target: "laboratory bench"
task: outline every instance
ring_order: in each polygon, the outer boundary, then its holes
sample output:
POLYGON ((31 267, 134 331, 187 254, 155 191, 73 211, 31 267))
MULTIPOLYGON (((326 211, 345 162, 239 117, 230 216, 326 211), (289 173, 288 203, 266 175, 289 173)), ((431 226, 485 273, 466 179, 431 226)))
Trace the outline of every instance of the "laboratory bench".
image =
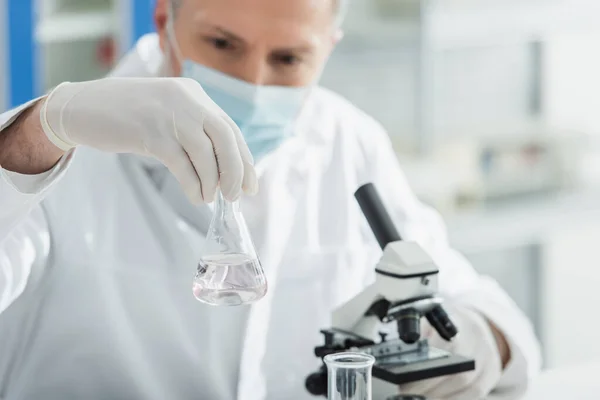
POLYGON ((592 362, 584 364, 553 369, 544 372, 539 378, 534 381, 530 390, 523 400, 597 400, 600 396, 600 380, 598 380, 598 375, 600 371, 600 362, 592 362))
POLYGON ((597 333, 600 329, 600 321, 588 318, 596 313, 596 308, 600 301, 600 199, 600 187, 567 193, 548 194, 498 202, 467 211, 457 213, 446 218, 449 239, 454 248, 464 254, 479 272, 494 277, 530 318, 542 344, 545 367, 553 368, 600 359, 600 347, 588 345, 597 342, 597 333), (575 346, 571 340, 574 328, 578 331, 576 341, 585 345, 575 346))

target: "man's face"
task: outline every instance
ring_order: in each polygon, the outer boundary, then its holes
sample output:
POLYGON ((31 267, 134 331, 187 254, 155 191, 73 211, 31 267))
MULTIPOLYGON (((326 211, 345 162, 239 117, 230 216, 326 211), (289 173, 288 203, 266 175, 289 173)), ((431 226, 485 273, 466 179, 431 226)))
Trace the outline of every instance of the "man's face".
MULTIPOLYGON (((175 37, 183 57, 248 82, 261 85, 304 86, 311 83, 317 78, 339 35, 333 21, 335 17, 334 0, 180 0, 181 6, 176 9, 174 16, 175 37)), ((166 29, 169 1, 159 1, 155 14, 161 47, 164 51, 170 48, 166 29)), ((171 50, 174 72, 179 76, 180 66, 171 50)))

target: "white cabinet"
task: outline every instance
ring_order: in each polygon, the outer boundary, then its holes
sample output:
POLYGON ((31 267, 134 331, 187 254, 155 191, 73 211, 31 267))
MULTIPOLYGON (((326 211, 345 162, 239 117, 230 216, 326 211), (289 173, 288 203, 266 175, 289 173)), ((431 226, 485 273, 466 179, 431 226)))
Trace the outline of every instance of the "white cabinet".
POLYGON ((118 27, 114 12, 116 4, 115 0, 95 0, 79 1, 57 0, 49 1, 39 2, 38 21, 35 38, 39 43, 44 44, 61 42, 65 43, 82 40, 98 39, 107 36, 115 35, 118 27))
POLYGON ((545 344, 546 364, 550 367, 563 366, 600 359, 600 347, 598 343, 600 328, 600 321, 597 317, 600 303, 600 225, 595 218, 587 224, 567 225, 550 232, 544 244, 542 255, 544 270, 542 281, 544 303, 542 309, 542 324, 545 344))

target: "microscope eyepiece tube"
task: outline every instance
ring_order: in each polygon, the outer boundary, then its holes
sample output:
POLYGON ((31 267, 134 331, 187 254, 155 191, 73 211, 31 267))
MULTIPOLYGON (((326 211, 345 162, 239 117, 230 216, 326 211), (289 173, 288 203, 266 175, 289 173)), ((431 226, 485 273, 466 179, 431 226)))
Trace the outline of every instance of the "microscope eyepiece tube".
POLYGON ((457 329, 441 305, 438 305, 425 314, 425 316, 434 329, 438 332, 439 335, 447 341, 449 341, 458 333, 457 329))
POLYGON ((384 249, 388 243, 402 240, 388 213, 375 187, 371 182, 360 187, 355 193, 355 197, 359 204, 363 213, 365 216, 381 248, 384 249))

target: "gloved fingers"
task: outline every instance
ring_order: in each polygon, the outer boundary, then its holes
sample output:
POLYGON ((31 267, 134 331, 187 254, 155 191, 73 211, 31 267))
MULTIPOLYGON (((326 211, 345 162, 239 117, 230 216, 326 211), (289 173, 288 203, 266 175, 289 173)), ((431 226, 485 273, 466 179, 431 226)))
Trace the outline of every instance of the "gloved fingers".
POLYGON ((162 163, 166 166, 179 182, 189 200, 194 204, 201 204, 203 200, 201 184, 195 169, 187 154, 178 142, 173 141, 167 143, 157 142, 146 146, 147 153, 158 159, 162 163))
POLYGON ((230 127, 234 134, 238 145, 241 156, 243 160, 253 165, 254 161, 253 157, 246 143, 242 133, 240 129, 237 125, 228 115, 224 114, 223 119, 230 127))
POLYGON ((174 121, 175 136, 185 151, 194 168, 197 179, 200 184, 202 198, 204 202, 208 203, 213 202, 219 181, 219 173, 217 161, 211 140, 201 129, 198 120, 192 116, 181 113, 174 121))
POLYGON ((230 126, 222 118, 211 115, 206 115, 204 121, 204 131, 211 141, 219 172, 219 185, 224 196, 227 200, 232 201, 236 200, 240 196, 244 175, 244 165, 234 133, 230 126))
POLYGON ((259 186, 258 181, 255 170, 253 165, 248 163, 244 161, 244 175, 243 179, 242 188, 244 192, 250 195, 254 195, 258 193, 259 186))
POLYGON ((244 167, 244 174, 243 178, 242 189, 246 194, 255 195, 258 191, 258 181, 254 167, 254 159, 247 145, 239 128, 231 118, 225 115, 224 119, 229 125, 233 131, 240 151, 244 167))

